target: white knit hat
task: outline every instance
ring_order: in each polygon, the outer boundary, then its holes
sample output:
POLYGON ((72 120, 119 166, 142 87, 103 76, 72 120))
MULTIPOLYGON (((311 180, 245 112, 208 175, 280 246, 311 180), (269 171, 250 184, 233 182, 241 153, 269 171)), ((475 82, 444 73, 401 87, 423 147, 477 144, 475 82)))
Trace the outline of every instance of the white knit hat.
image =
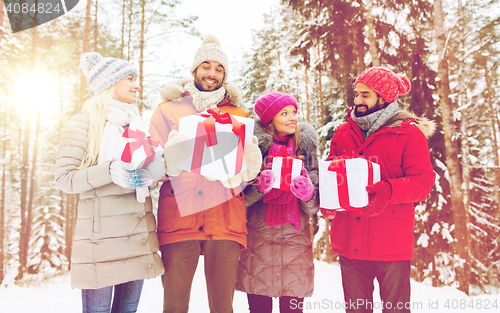
POLYGON ((214 61, 220 63, 224 68, 225 72, 224 81, 228 74, 228 61, 227 56, 222 49, 219 41, 216 37, 212 35, 208 35, 203 41, 201 46, 196 53, 191 69, 191 74, 197 69, 199 65, 206 61, 214 61))
POLYGON ((133 74, 138 78, 138 72, 130 63, 121 59, 107 57, 103 58, 102 55, 96 52, 90 52, 82 55, 80 61, 80 67, 87 79, 88 86, 92 89, 95 95, 100 93, 128 75, 133 74))

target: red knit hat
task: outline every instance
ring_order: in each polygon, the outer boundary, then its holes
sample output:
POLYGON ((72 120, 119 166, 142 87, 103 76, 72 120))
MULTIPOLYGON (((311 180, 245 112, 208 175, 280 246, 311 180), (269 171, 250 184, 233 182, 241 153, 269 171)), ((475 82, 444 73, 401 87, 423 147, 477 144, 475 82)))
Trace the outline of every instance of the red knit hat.
POLYGON ((356 80, 354 86, 358 83, 362 83, 374 91, 388 103, 390 103, 397 99, 401 95, 406 95, 411 89, 411 83, 405 76, 399 75, 388 69, 383 67, 371 67, 362 72, 356 80))
POLYGON ((285 106, 291 105, 295 106, 296 110, 298 110, 298 106, 296 100, 291 96, 284 93, 278 92, 270 92, 256 99, 254 108, 254 112, 259 116, 261 123, 265 126, 269 125, 269 124, 278 112, 282 110, 285 106))

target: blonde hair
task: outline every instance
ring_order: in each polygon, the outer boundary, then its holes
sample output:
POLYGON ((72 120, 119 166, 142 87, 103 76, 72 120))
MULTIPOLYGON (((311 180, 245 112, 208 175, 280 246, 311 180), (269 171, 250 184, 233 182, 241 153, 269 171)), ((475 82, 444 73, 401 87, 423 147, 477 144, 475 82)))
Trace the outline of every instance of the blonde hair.
POLYGON ((98 160, 100 146, 102 139, 103 131, 105 126, 107 113, 108 113, 110 101, 113 99, 117 100, 114 85, 113 85, 98 94, 93 96, 85 102, 81 112, 87 112, 89 115, 89 126, 87 150, 84 155, 82 162, 79 168, 81 169, 89 167, 97 164, 98 160))

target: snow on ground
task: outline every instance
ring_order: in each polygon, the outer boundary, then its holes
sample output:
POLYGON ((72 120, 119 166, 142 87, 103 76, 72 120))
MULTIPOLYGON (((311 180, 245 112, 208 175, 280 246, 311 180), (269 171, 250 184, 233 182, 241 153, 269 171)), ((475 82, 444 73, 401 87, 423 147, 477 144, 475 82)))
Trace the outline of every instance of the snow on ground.
MULTIPOLYGON (((0 312, 5 313, 22 313, 26 312, 35 313, 64 313, 81 312, 81 302, 80 289, 71 289, 68 274, 37 286, 22 287, 14 285, 6 287, 0 287, 0 312)), ((464 312, 471 313, 500 313, 500 294, 490 295, 483 295, 470 297, 451 287, 434 288, 412 280, 412 294, 411 311, 418 313, 464 312)), ((308 313, 331 312, 343 312, 344 305, 339 264, 328 264, 324 262, 315 261, 316 270, 314 295, 310 298, 306 298, 304 304, 304 312, 308 313)), ((138 313, 162 312, 162 305, 163 291, 159 277, 145 282, 138 313)), ((190 312, 202 313, 209 312, 203 269, 203 256, 200 260, 193 284, 191 297, 190 312)), ((248 313, 246 294, 236 291, 233 305, 235 313, 248 313)), ((382 312, 380 298, 376 294, 373 305, 375 313, 382 312)), ((279 312, 277 298, 273 303, 275 312, 279 312)))

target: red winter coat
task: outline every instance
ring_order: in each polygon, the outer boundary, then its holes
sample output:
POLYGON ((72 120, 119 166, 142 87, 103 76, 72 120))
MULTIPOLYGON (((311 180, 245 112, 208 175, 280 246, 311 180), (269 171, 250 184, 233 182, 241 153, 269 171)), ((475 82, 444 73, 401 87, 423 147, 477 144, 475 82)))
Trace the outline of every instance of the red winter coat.
POLYGON ((380 165, 381 179, 386 181, 392 186, 392 194, 385 209, 381 214, 371 217, 367 215, 362 215, 360 211, 337 212, 336 217, 332 220, 330 236, 332 249, 335 253, 352 259, 386 261, 409 260, 413 258, 414 239, 413 232, 415 215, 414 202, 425 200, 434 184, 435 176, 430 160, 430 156, 426 136, 431 136, 435 128, 433 122, 418 118, 406 111, 401 111, 366 140, 357 124, 350 116, 351 110, 348 110, 347 122, 338 127, 332 139, 328 161, 338 156, 360 156, 380 165))

